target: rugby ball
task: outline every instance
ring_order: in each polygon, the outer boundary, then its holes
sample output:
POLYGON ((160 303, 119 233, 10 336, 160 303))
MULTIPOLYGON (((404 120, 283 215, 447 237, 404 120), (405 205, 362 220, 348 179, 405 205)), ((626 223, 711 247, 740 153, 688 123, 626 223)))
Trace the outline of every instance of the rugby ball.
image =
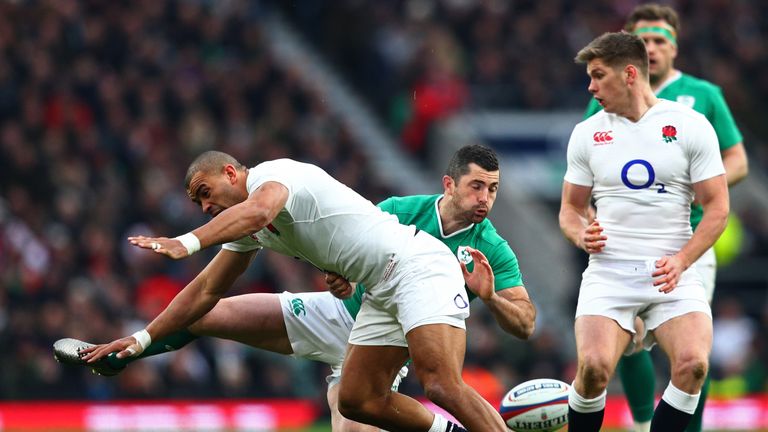
POLYGON ((499 412, 510 430, 518 432, 548 432, 555 431, 565 426, 568 422, 568 396, 570 385, 555 379, 542 378, 523 382, 512 389, 505 395, 500 404, 499 412))

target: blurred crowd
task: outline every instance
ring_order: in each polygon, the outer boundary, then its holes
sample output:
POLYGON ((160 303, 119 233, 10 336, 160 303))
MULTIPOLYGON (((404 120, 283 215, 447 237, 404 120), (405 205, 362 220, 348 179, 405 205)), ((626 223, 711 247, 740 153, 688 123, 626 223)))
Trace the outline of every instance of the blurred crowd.
MULTIPOLYGON (((398 191, 379 183, 348 126, 331 113, 318 89, 306 88, 291 71, 278 68, 266 44, 260 19, 280 2, 163 0, 111 1, 52 0, 0 2, 0 350, 0 399, 200 397, 324 397, 326 366, 304 361, 292 361, 225 341, 199 340, 189 349, 135 363, 115 378, 96 377, 85 368, 63 367, 54 361, 50 347, 57 338, 70 337, 105 343, 141 329, 203 268, 215 250, 177 262, 129 246, 127 235, 179 235, 205 222, 202 212, 187 198, 182 182, 189 161, 203 150, 224 150, 251 167, 262 160, 290 157, 317 164, 374 202, 398 191)), ((544 109, 582 106, 586 99, 583 75, 569 64, 575 49, 600 31, 618 28, 633 2, 579 2, 578 6, 559 1, 347 1, 294 1, 288 15, 391 123, 413 155, 422 157, 431 122, 465 107, 544 109), (411 106, 413 92, 431 103, 411 106)), ((748 3, 709 0, 686 19, 681 45, 691 47, 683 67, 719 82, 745 123, 762 112, 756 103, 768 94, 768 79, 758 73, 752 81, 739 80, 742 74, 765 65, 764 11, 748 3), (713 38, 713 31, 732 44, 706 44, 713 52, 697 52, 693 47, 695 38, 713 38), (736 61, 724 61, 723 51, 735 47, 736 61), (730 20, 738 20, 740 33, 731 35, 730 20)), ((493 399, 521 380, 545 376, 572 380, 573 354, 562 350, 561 336, 542 331, 526 343, 500 333, 491 316, 474 309, 467 358, 466 378, 493 399)), ((765 391, 768 347, 758 336, 768 333, 768 307, 760 318, 747 320, 738 303, 717 309, 716 334, 739 334, 741 354, 715 353, 723 377, 758 374, 765 391)), ((324 290, 322 273, 296 260, 265 251, 229 293, 324 290)), ((403 388, 416 391, 411 378, 403 388)))
MULTIPOLYGON (((572 62, 576 52, 602 32, 622 30, 627 14, 642 1, 492 0, 343 0, 328 2, 297 0, 289 2, 274 1, 372 103, 399 133, 407 147, 418 155, 426 143, 429 124, 461 108, 529 110, 584 109, 589 98, 585 70, 572 62), (442 97, 429 97, 438 92, 442 97)), ((763 73, 768 67, 768 3, 751 0, 687 0, 661 1, 677 8, 682 21, 677 68, 721 85, 741 127, 751 133, 748 142, 753 157, 758 157, 768 167, 768 126, 765 121, 768 109, 764 102, 768 96, 768 77, 763 73)))

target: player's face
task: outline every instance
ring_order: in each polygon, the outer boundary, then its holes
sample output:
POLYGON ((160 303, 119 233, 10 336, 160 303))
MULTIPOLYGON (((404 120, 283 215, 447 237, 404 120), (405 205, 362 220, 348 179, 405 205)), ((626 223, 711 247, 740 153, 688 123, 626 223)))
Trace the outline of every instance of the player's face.
MULTIPOLYGON (((649 59, 649 77, 652 85, 661 83, 669 77, 673 70, 673 64, 677 54, 677 46, 665 36, 661 34, 648 32, 639 34, 645 43, 649 59)), ((674 32, 671 26, 663 20, 656 20, 652 21, 644 20, 639 20, 635 26, 635 30, 642 28, 653 27, 659 27, 667 29, 674 32)))
POLYGON ((220 173, 211 173, 197 172, 191 179, 189 188, 187 192, 190 198, 201 206, 203 212, 215 217, 222 211, 243 201, 247 198, 236 186, 236 180, 237 172, 230 164, 220 173))
POLYGON ((594 59, 587 64, 587 73, 590 78, 590 83, 588 89, 593 96, 607 113, 620 113, 623 109, 629 103, 630 95, 628 87, 621 69, 612 67, 607 65, 600 59, 594 59))
POLYGON ((469 167, 469 172, 459 178, 458 183, 452 183, 452 185, 446 193, 450 195, 450 200, 454 211, 458 217, 469 223, 480 223, 487 217, 491 210, 495 201, 499 185, 499 171, 487 171, 476 164, 470 162, 469 167))

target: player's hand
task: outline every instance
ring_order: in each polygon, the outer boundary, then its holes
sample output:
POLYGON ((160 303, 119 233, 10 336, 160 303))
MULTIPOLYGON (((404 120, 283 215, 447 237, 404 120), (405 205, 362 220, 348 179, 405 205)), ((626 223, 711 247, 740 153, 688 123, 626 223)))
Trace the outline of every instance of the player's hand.
POLYGON ((354 286, 340 275, 329 271, 325 276, 325 281, 331 294, 340 299, 345 299, 350 297, 354 291, 354 286))
POLYGON ((128 336, 114 341, 108 344, 97 345, 84 349, 80 352, 85 355, 81 358, 88 363, 92 363, 114 352, 117 352, 117 358, 124 358, 138 355, 144 350, 133 336, 128 336))
POLYGON ((651 275, 655 278, 652 285, 659 287, 659 292, 668 293, 675 289, 683 272, 685 271, 687 267, 683 259, 678 255, 672 256, 665 256, 655 262, 657 270, 651 275))
POLYGON ((607 240, 607 236, 603 234, 603 229, 595 219, 591 224, 584 229, 581 236, 581 243, 580 248, 591 254, 602 252, 605 246, 605 241, 607 240))
POLYGON ((475 264, 472 272, 469 272, 465 263, 460 262, 465 282, 468 288, 482 300, 489 300, 495 293, 494 288, 495 278, 489 262, 483 253, 476 249, 467 246, 466 249, 471 255, 475 264))
POLYGON ((132 236, 127 238, 131 244, 140 248, 153 250, 156 253, 162 254, 174 259, 179 259, 187 257, 189 255, 187 249, 179 240, 165 237, 132 236))

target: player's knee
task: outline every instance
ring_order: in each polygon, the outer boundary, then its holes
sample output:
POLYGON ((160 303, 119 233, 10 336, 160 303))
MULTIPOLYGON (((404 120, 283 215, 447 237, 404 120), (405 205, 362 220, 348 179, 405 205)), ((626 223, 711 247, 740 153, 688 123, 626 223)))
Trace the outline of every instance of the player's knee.
POLYGON ((443 407, 451 405, 450 401, 458 396, 461 392, 461 382, 457 379, 448 378, 444 376, 431 375, 422 381, 425 396, 431 401, 438 405, 443 407))
POLYGON ((365 423, 375 417, 378 412, 382 411, 382 410, 375 400, 368 400, 351 392, 342 392, 339 393, 338 406, 339 413, 344 417, 352 421, 365 423))
POLYGON ((603 391, 607 386, 612 372, 608 361, 600 357, 587 355, 582 358, 582 363, 579 367, 579 374, 586 388, 589 389, 590 393, 603 391))
POLYGON ((682 356, 672 366, 672 374, 681 377, 686 377, 695 381, 699 382, 703 381, 706 376, 708 369, 708 361, 706 356, 702 355, 689 354, 682 356))

